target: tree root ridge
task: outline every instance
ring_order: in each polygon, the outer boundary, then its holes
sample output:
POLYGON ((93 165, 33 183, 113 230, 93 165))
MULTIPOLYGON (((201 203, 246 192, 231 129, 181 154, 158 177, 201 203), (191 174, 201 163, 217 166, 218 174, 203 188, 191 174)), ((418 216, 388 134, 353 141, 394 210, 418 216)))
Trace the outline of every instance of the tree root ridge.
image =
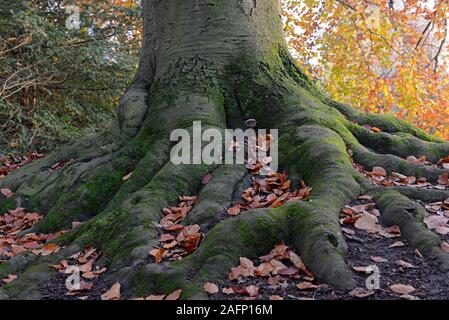
MULTIPOLYGON (((9 188, 18 195, 10 199, 0 198, 1 210, 10 209, 19 203, 45 208, 46 216, 36 230, 56 231, 76 220, 85 220, 81 226, 56 240, 66 248, 55 254, 44 258, 24 253, 0 265, 0 278, 18 272, 19 278, 0 288, 0 298, 39 298, 37 282, 54 274, 49 266, 88 246, 100 247, 109 270, 107 277, 120 282, 127 297, 166 293, 183 287, 183 298, 207 298, 201 286, 204 282, 222 279, 241 257, 255 258, 269 251, 276 244, 283 241, 292 244, 318 279, 336 288, 348 289, 356 285, 345 260, 348 247, 339 224, 339 215, 342 208, 364 192, 372 193, 387 223, 399 226, 407 239, 427 257, 437 259, 444 270, 449 270, 449 257, 439 247, 439 239, 421 223, 425 209, 408 198, 439 201, 448 198, 449 190, 415 190, 405 187, 373 187, 352 165, 350 149, 356 162, 370 169, 377 166, 406 175, 422 176, 433 182, 447 170, 409 163, 403 158, 408 155, 425 156, 434 160, 449 153, 449 145, 402 121, 383 116, 365 116, 348 107, 328 100, 309 88, 314 86, 279 53, 273 60, 258 64, 257 77, 249 76, 247 67, 235 66, 226 84, 214 77, 214 72, 207 72, 215 81, 201 83, 201 90, 197 89, 196 77, 181 75, 172 81, 153 83, 149 96, 140 92, 132 92, 123 100, 119 113, 119 122, 106 134, 71 145, 18 171, 0 182, 0 186, 9 188), (237 124, 243 113, 256 119, 259 127, 279 129, 279 153, 280 167, 288 172, 296 188, 302 179, 312 188, 311 196, 304 201, 294 200, 279 207, 250 210, 234 218, 224 219, 217 217, 231 205, 234 192, 246 173, 244 166, 230 165, 175 165, 169 161, 171 145, 168 135, 175 128, 189 129, 193 121, 202 121, 205 127, 224 129, 227 123, 237 124), (149 261, 149 251, 159 244, 159 233, 154 224, 163 218, 162 210, 176 202, 179 195, 198 195, 198 202, 183 223, 200 225, 206 234, 198 248, 181 261, 156 264, 149 261), (72 159, 63 169, 50 171, 45 168, 72 159), (378 127, 383 131, 376 133, 363 128, 364 124, 378 127), (210 172, 213 178, 203 187, 200 182, 210 172), (165 93, 157 92, 161 83, 168 84, 165 93), (239 101, 227 101, 237 95, 239 101)), ((201 63, 201 73, 212 66, 201 63)), ((187 74, 196 70, 186 69, 187 74)))
POLYGON ((426 214, 425 209, 419 204, 413 201, 394 190, 385 190, 376 192, 374 200, 379 207, 386 222, 390 225, 396 225, 400 227, 401 231, 413 247, 417 249, 426 257, 438 260, 441 270, 445 272, 449 271, 449 254, 443 251, 440 246, 441 239, 426 227, 422 221, 426 214))

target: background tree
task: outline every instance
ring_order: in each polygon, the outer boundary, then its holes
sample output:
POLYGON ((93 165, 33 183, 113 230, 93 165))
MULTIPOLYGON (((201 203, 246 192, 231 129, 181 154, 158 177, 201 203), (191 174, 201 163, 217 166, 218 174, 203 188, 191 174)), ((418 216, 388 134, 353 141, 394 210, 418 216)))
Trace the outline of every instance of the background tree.
POLYGON ((0 132, 1 150, 6 151, 9 147, 21 151, 32 149, 47 151, 64 141, 95 132, 104 122, 113 118, 114 111, 119 98, 131 81, 136 68, 140 36, 141 17, 139 7, 134 1, 38 1, 3 1, 0 5, 0 132), (81 12, 80 28, 66 28, 66 22, 71 12, 66 10, 70 5, 77 5, 81 12))
POLYGON ((448 51, 448 30, 447 13, 449 9, 448 1, 400 1, 378 0, 373 1, 343 0, 325 1, 313 0, 311 1, 283 1, 285 28, 290 46, 300 64, 304 65, 310 76, 319 80, 321 86, 333 97, 339 101, 349 103, 358 109, 371 113, 390 114, 414 123, 421 128, 440 137, 449 138, 448 109, 449 80, 448 51))

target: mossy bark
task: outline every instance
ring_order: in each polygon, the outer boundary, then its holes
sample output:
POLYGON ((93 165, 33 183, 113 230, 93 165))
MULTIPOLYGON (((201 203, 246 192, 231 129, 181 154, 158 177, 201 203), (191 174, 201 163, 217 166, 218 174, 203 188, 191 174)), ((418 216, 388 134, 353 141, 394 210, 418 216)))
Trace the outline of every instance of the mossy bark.
MULTIPOLYGON (((104 133, 63 147, 52 154, 23 168, 0 182, 0 186, 9 188, 16 194, 10 199, 0 198, 1 212, 19 205, 46 214, 35 230, 52 231, 69 226, 72 221, 81 220, 86 223, 56 240, 67 247, 53 257, 38 258, 26 253, 0 265, 0 279, 10 273, 19 273, 18 279, 0 288, 0 298, 39 298, 38 281, 48 276, 48 266, 86 246, 93 245, 103 252, 102 262, 109 267, 108 277, 122 283, 125 296, 160 294, 183 288, 183 298, 205 298, 201 288, 202 281, 222 279, 241 256, 254 257, 266 253, 276 242, 283 241, 292 244, 318 279, 339 288, 351 288, 355 284, 345 261, 347 247, 339 225, 338 216, 342 207, 362 193, 375 190, 353 167, 347 150, 351 149, 355 159, 368 169, 378 165, 403 174, 425 176, 434 181, 444 170, 411 164, 400 158, 407 155, 426 156, 434 161, 449 151, 449 144, 433 137, 409 124, 390 117, 365 115, 331 100, 317 88, 293 62, 283 36, 279 4, 277 0, 170 0, 158 1, 143 1, 145 25, 142 55, 136 79, 120 102, 117 119, 104 133), (242 166, 176 165, 170 162, 170 132, 175 129, 191 129, 193 121, 201 121, 203 129, 242 128, 246 118, 256 118, 258 128, 279 129, 279 153, 281 170, 287 170, 297 187, 302 179, 314 189, 307 201, 295 201, 275 209, 255 209, 236 218, 219 221, 215 218, 225 210, 245 173, 242 166), (175 205, 179 195, 199 194, 199 201, 185 223, 199 223, 207 233, 199 248, 182 262, 158 264, 149 263, 148 253, 158 242, 158 232, 153 223, 161 220, 163 207, 175 205), (383 132, 376 135, 363 128, 364 124, 380 127, 383 132), (213 177, 207 186, 201 186, 202 177, 212 171, 213 177), (66 163, 62 169, 49 170, 57 162, 66 163), (132 176, 126 182, 121 178, 131 172, 132 176)), ((407 235, 417 227, 410 216, 406 220, 391 218, 391 223, 398 223, 407 235)), ((400 209, 405 200, 395 193, 400 209)), ((445 193, 431 193, 428 197, 441 198, 445 193)), ((410 241, 420 248, 427 248, 425 243, 410 241)), ((393 216, 391 206, 385 205, 386 214, 393 216)), ((437 251, 441 261, 445 261, 444 253, 437 251)), ((380 195, 379 202, 384 203, 387 196, 380 195)), ((434 244, 427 231, 420 229, 434 244)), ((401 191, 414 198, 413 192, 401 191)))

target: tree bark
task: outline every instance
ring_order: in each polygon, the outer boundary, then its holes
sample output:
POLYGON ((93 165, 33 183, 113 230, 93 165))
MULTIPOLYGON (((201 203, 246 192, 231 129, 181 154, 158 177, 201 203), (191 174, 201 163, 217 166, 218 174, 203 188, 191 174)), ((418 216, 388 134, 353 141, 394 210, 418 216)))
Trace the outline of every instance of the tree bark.
MULTIPOLYGON (((53 232, 70 226, 73 221, 86 221, 82 226, 64 235, 58 242, 67 246, 57 254, 42 258, 25 253, 0 266, 0 278, 8 274, 21 274, 17 280, 0 288, 1 298, 39 298, 38 282, 53 273, 47 267, 89 245, 100 248, 109 270, 108 277, 120 280, 126 296, 161 294, 183 287, 183 298, 206 298, 201 288, 204 281, 222 279, 241 256, 254 257, 264 254, 280 241, 291 242, 318 279, 338 288, 351 288, 355 283, 345 261, 347 246, 339 226, 339 214, 342 207, 363 193, 372 193, 386 211, 390 221, 396 223, 395 213, 406 215, 410 197, 448 198, 449 192, 426 192, 418 195, 409 189, 385 190, 371 185, 354 169, 348 150, 352 151, 354 160, 368 168, 379 166, 408 175, 418 174, 434 181, 444 170, 407 163, 402 157, 410 155, 436 160, 449 154, 449 144, 437 139, 407 123, 390 117, 363 114, 331 100, 316 87, 293 62, 284 39, 278 0, 143 0, 144 36, 140 63, 135 80, 119 103, 117 120, 102 134, 64 147, 45 158, 28 165, 0 182, 0 187, 9 187, 15 194, 13 198, 0 198, 1 211, 21 206, 45 213, 45 219, 31 231, 53 232), (280 169, 288 171, 297 186, 302 179, 314 189, 308 201, 293 201, 275 209, 255 209, 232 219, 216 221, 216 216, 231 205, 232 195, 245 175, 246 169, 240 166, 186 165, 176 166, 169 161, 171 144, 168 137, 173 129, 189 129, 194 121, 201 121, 203 128, 242 128, 247 118, 255 118, 259 128, 275 128, 279 130, 280 169), (189 218, 188 224, 199 224, 207 234, 197 250, 181 262, 159 264, 149 263, 148 253, 158 242, 158 232, 151 222, 161 220, 163 207, 173 206, 179 195, 199 193, 199 200, 189 218), (213 178, 206 188, 200 188, 202 176, 213 171, 213 178), (364 128, 366 124, 382 128, 382 132, 376 134, 364 128), (57 162, 67 163, 61 170, 47 170, 57 162), (131 172, 131 178, 124 182, 121 178, 131 172)), ((400 220, 406 236, 412 239, 421 237, 430 241, 410 241, 427 256, 440 260, 442 268, 449 269, 449 256, 440 249, 428 231, 419 224, 420 215, 409 215, 405 222, 400 220)))

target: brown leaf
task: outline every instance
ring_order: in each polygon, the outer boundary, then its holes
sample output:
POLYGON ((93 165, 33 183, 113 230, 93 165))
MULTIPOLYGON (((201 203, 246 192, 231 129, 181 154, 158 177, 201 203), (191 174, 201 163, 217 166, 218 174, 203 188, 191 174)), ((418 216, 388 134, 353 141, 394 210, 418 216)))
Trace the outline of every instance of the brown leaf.
POLYGON ((246 268, 251 269, 249 268, 254 268, 254 265, 252 261, 247 258, 243 257, 240 257, 240 265, 244 268, 246 268))
POLYGON ((68 296, 72 296, 77 295, 85 291, 88 291, 92 289, 93 285, 93 283, 91 282, 80 281, 79 285, 78 286, 74 286, 65 294, 68 296))
POLYGON ((377 217, 373 215, 366 212, 361 214, 359 220, 358 218, 354 225, 357 229, 366 231, 370 233, 377 233, 381 230, 382 230, 381 226, 377 224, 379 222, 378 221, 377 217))
POLYGON ((172 224, 174 225, 164 227, 164 230, 172 232, 177 231, 184 229, 184 226, 179 224, 172 224))
POLYGON ((373 295, 375 292, 367 289, 358 287, 349 292, 349 295, 359 298, 364 298, 373 295))
POLYGON ((199 243, 201 239, 201 233, 196 233, 198 234, 195 234, 187 236, 183 243, 183 247, 185 251, 189 253, 193 252, 197 248, 199 243))
POLYGON ((166 242, 174 240, 176 238, 173 235, 169 234, 162 234, 160 237, 159 241, 162 242, 166 242))
POLYGON ((18 276, 13 274, 9 274, 7 277, 2 280, 3 282, 7 284, 10 283, 16 279, 17 279, 18 276))
POLYGON ((241 210, 241 208, 240 204, 235 204, 235 205, 229 208, 228 207, 227 213, 232 216, 236 216, 240 214, 241 210))
POLYGON ((354 266, 352 267, 355 271, 365 273, 370 273, 371 270, 373 270, 369 267, 361 266, 354 266))
POLYGON ((130 174, 125 175, 122 179, 124 181, 126 181, 130 179, 133 174, 133 172, 128 173, 130 174))
POLYGON ((147 300, 152 301, 156 301, 163 300, 165 297, 165 295, 151 295, 149 296, 148 296, 144 299, 147 300))
POLYGON ((234 290, 232 288, 228 287, 227 288, 223 288, 222 291, 224 294, 229 295, 234 293, 234 290))
POLYGON ((217 285, 213 283, 209 282, 206 282, 203 286, 203 288, 206 292, 210 294, 214 294, 219 292, 219 289, 217 285))
POLYGON ((371 175, 378 176, 385 176, 383 177, 387 176, 387 174, 386 170, 382 167, 377 166, 372 168, 371 175))
POLYGON ((10 189, 6 188, 1 188, 0 191, 1 194, 7 198, 11 198, 14 194, 10 189))
POLYGON ((297 285, 297 288, 301 290, 315 289, 319 287, 315 285, 310 282, 304 281, 306 282, 302 282, 297 285))
POLYGON ((449 253, 449 243, 445 241, 441 242, 440 245, 441 249, 445 251, 447 253, 449 253))
POLYGON ((390 288, 393 292, 398 293, 404 295, 410 294, 416 290, 415 288, 409 285, 401 284, 393 284, 395 285, 391 285, 390 288))
POLYGON ((177 290, 172 293, 168 295, 167 295, 165 300, 178 300, 180 298, 182 291, 182 289, 179 289, 177 290))
POLYGON ((396 262, 395 260, 395 264, 399 267, 404 268, 414 268, 416 267, 412 264, 403 260, 398 260, 396 262))
POLYGON ((156 263, 160 263, 162 259, 163 255, 164 254, 166 250, 163 248, 157 248, 150 251, 150 255, 152 255, 155 259, 155 261, 156 263))
POLYGON ((196 202, 197 198, 197 196, 180 196, 179 199, 180 202, 185 202, 189 201, 196 202))
POLYGON ((417 297, 412 295, 406 294, 402 295, 400 297, 407 300, 419 300, 421 299, 417 297))
POLYGON ((93 264, 95 260, 93 259, 87 262, 88 263, 83 264, 78 267, 80 272, 88 272, 92 270, 93 264))
POLYGON ((56 243, 50 243, 45 245, 41 248, 48 251, 54 251, 60 248, 56 243))
POLYGON ((372 260, 377 263, 383 263, 388 262, 388 259, 382 258, 384 257, 376 256, 371 256, 371 260, 372 260))
POLYGON ((271 263, 267 262, 264 262, 255 268, 254 273, 259 276, 263 276, 261 277, 267 276, 272 272, 274 271, 274 267, 271 263))
POLYGON ((289 253, 289 258, 290 260, 296 268, 302 271, 306 271, 306 267, 301 257, 296 254, 295 252, 291 251, 289 253))
POLYGON ((205 185, 206 185, 211 181, 212 177, 213 177, 211 173, 210 173, 206 175, 205 175, 202 180, 202 184, 205 185))
POLYGON ((259 287, 258 287, 254 285, 252 285, 245 287, 245 289, 246 291, 250 297, 257 297, 257 296, 259 292, 259 287))
POLYGON ((277 270, 277 274, 285 276, 292 276, 298 273, 299 270, 296 267, 292 266, 287 267, 289 268, 282 269, 278 271, 277 270))
POLYGON ((101 300, 119 300, 121 296, 120 292, 121 286, 119 282, 116 282, 107 292, 102 295, 101 296, 101 300))
POLYGON ((245 277, 255 276, 254 275, 256 270, 252 269, 243 268, 240 266, 237 267, 235 267, 231 268, 231 272, 229 274, 229 280, 235 280, 239 278, 240 276, 245 277))
POLYGON ((406 245, 401 241, 398 241, 389 246, 389 248, 402 247, 406 245))
POLYGON ((280 296, 278 295, 270 295, 269 298, 269 300, 273 301, 282 300, 284 299, 280 296))
POLYGON ((439 175, 438 181, 436 182, 441 185, 445 185, 445 186, 449 184, 449 173, 445 172, 443 174, 439 175))

